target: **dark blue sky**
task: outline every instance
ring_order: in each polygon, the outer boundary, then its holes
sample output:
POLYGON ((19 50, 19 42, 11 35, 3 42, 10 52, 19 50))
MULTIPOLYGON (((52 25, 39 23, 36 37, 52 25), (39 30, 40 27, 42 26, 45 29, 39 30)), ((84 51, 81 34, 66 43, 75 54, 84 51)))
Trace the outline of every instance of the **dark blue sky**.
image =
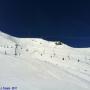
POLYGON ((57 39, 55 40, 65 37, 63 38, 84 37, 89 37, 90 35, 90 1, 88 0, 88 2, 84 0, 83 2, 83 0, 79 2, 79 0, 73 1, 75 0, 0 0, 0 29, 5 32, 9 33, 16 36, 23 37, 39 37, 48 38, 53 40, 57 39))

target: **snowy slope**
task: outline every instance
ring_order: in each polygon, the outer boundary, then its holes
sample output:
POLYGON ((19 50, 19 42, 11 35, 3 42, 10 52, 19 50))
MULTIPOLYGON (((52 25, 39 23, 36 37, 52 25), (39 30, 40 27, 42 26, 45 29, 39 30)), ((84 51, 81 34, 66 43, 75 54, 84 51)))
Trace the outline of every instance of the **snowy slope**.
POLYGON ((90 48, 73 48, 68 46, 64 44, 60 45, 56 45, 55 42, 47 41, 42 39, 34 38, 19 38, 13 37, 2 32, 0 32, 0 87, 4 86, 9 87, 15 86, 19 89, 16 90, 90 90, 90 48), (16 56, 15 54, 16 52, 16 56))
POLYGON ((26 60, 14 58, 9 56, 1 55, 0 56, 0 62, 1 60, 0 67, 0 86, 11 86, 9 87, 15 86, 19 89, 17 90, 89 90, 90 88, 89 84, 90 84, 88 80, 85 79, 80 76, 74 75, 73 72, 69 72, 69 71, 62 67, 57 66, 49 63, 43 62, 39 60, 37 60, 30 58, 28 61, 26 58, 26 60))

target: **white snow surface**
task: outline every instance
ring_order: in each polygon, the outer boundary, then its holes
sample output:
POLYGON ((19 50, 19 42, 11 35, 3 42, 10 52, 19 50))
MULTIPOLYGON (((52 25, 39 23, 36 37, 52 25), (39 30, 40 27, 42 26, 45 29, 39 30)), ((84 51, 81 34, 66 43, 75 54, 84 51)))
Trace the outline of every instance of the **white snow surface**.
POLYGON ((2 32, 0 32, 0 88, 3 87, 12 87, 16 86, 17 88, 17 90, 90 90, 90 48, 73 48, 63 43, 62 45, 56 45, 55 42, 47 41, 42 39, 36 38, 17 38, 9 35, 2 32), (16 46, 17 44, 17 48, 16 46), (16 52, 16 56, 15 54, 16 52))

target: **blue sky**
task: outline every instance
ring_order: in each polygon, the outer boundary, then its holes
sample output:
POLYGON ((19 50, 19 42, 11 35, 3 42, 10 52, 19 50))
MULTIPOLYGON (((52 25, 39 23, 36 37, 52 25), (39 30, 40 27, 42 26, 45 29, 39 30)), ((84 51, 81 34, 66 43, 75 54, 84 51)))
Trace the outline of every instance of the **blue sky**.
POLYGON ((40 37, 55 40, 61 40, 59 39, 64 38, 85 37, 89 37, 90 35, 90 1, 84 1, 64 0, 60 1, 62 0, 37 0, 39 1, 35 0, 0 0, 0 29, 5 32, 6 32, 15 36, 24 37, 40 37))

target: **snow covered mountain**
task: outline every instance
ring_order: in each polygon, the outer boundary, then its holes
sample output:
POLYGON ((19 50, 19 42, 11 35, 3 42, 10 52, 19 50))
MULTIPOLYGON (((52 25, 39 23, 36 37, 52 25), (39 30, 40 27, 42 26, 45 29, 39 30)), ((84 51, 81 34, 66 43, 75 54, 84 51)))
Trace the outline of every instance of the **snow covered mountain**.
POLYGON ((36 38, 17 38, 9 35, 2 32, 0 32, 0 88, 8 87, 9 88, 16 86, 17 88, 17 90, 90 90, 90 48, 73 48, 60 42, 55 42, 47 41, 42 39, 36 38))

